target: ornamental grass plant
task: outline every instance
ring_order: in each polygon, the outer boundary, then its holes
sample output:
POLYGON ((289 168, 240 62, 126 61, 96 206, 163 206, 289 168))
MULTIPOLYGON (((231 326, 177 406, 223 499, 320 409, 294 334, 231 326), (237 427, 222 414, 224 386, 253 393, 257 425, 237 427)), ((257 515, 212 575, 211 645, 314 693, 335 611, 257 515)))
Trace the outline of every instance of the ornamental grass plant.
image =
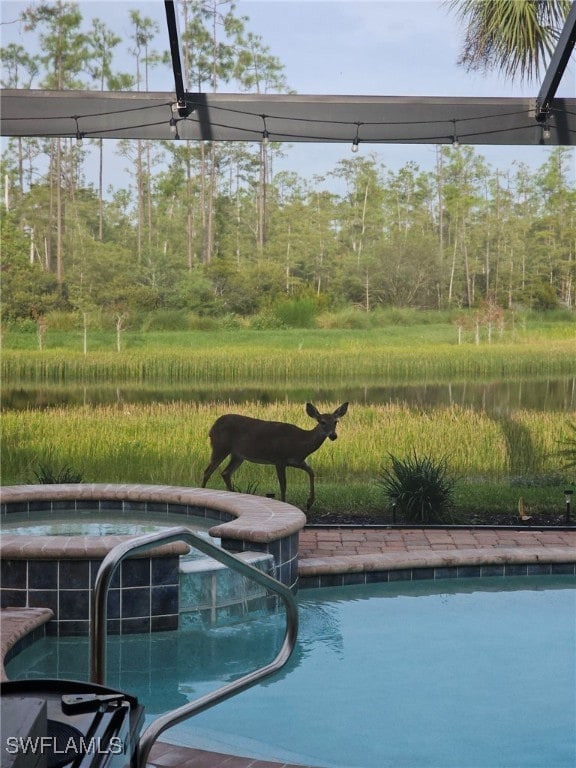
POLYGON ((396 521, 419 525, 454 523, 454 508, 453 497, 455 481, 449 474, 447 458, 434 459, 428 456, 419 456, 414 451, 411 456, 401 458, 390 454, 391 467, 382 467, 379 482, 383 489, 388 503, 393 506, 396 515, 402 518, 396 521))

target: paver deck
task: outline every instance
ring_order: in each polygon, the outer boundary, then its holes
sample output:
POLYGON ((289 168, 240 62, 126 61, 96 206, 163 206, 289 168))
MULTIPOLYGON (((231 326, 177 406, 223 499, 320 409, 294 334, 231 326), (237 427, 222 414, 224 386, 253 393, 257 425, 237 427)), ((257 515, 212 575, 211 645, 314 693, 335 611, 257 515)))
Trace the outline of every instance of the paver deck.
POLYGON ((335 528, 307 528, 300 532, 299 557, 301 566, 306 566, 308 561, 339 557, 351 557, 362 556, 369 553, 398 554, 403 557, 419 551, 430 552, 472 550, 515 549, 532 551, 536 549, 552 550, 563 549, 576 551, 576 530, 502 529, 483 528, 467 529, 404 529, 339 527, 335 528))
POLYGON ((315 768, 311 766, 292 766, 287 763, 259 760, 252 758, 246 758, 170 745, 162 742, 157 742, 152 749, 148 764, 149 768, 315 768))
POLYGON ((545 530, 521 528, 501 529, 480 528, 460 529, 352 528, 308 528, 301 531, 299 550, 299 573, 301 586, 308 587, 333 586, 402 578, 444 578, 455 573, 459 575, 475 575, 515 573, 519 575, 523 570, 527 573, 566 572, 565 565, 576 563, 576 530, 545 530))

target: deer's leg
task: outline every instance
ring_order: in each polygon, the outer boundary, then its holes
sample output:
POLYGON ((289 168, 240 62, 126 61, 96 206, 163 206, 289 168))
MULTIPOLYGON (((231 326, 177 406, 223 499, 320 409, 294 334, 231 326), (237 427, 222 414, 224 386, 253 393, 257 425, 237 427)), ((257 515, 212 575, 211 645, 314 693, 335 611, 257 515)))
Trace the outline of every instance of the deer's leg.
POLYGON ((232 454, 230 461, 226 467, 221 474, 224 480, 229 491, 233 491, 234 489, 231 480, 233 473, 240 467, 244 460, 243 458, 237 455, 232 454))
POLYGON ((286 488, 286 466, 282 464, 276 464, 276 470, 280 488, 280 492, 281 500, 285 502, 286 488))
POLYGON ((314 473, 312 469, 305 461, 300 464, 296 466, 304 471, 308 474, 310 481, 310 488, 309 497, 306 504, 306 509, 309 510, 313 503, 315 498, 314 479, 314 473))
POLYGON ((217 453, 213 451, 210 463, 205 470, 203 476, 202 487, 206 487, 206 485, 210 477, 217 468, 226 457, 229 453, 226 451, 217 453))

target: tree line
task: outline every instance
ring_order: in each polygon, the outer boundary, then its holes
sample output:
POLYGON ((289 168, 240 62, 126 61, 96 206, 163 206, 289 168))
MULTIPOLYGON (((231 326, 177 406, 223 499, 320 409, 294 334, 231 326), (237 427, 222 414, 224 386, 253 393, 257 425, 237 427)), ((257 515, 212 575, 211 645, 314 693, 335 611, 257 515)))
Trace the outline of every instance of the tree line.
MULTIPOLYGON (((126 184, 105 194, 106 165, 102 139, 79 145, 75 139, 12 139, 1 165, 6 190, 2 208, 3 320, 39 319, 56 310, 92 316, 113 314, 119 322, 157 309, 215 316, 264 314, 279 303, 300 300, 317 307, 359 307, 368 312, 382 306, 429 308, 525 306, 540 309, 574 306, 576 295, 576 190, 571 149, 555 147, 537 171, 521 164, 501 171, 488 165, 482 154, 469 146, 438 146, 434 171, 425 171, 411 161, 395 172, 371 154, 342 159, 326 177, 309 180, 296 173, 274 171, 284 147, 270 142, 249 143, 117 141, 114 151, 126 169, 126 184), (88 152, 98 154, 98 181, 86 180, 88 152)), ((21 17, 28 35, 34 35, 41 54, 12 44, 2 49, 3 86, 68 89, 147 90, 151 69, 162 66, 171 72, 165 54, 155 48, 158 26, 138 11, 129 11, 130 37, 124 41, 100 19, 84 20, 79 3, 61 2, 31 6, 21 17), (122 44, 127 48, 133 71, 117 71, 113 65, 122 44)), ((194 90, 288 91, 282 66, 230 2, 193 0, 181 3, 184 69, 194 90)))

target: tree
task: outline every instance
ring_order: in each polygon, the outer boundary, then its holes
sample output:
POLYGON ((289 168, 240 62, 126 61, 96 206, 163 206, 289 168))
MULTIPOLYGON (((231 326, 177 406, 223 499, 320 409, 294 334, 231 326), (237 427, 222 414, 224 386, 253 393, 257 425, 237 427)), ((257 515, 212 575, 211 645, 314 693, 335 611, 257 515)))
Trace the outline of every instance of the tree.
MULTIPOLYGON (((237 45, 238 49, 234 74, 243 89, 254 90, 259 93, 288 91, 283 71, 283 66, 277 58, 271 55, 268 47, 264 45, 260 36, 249 33, 245 36, 238 38, 237 45)), ((267 193, 270 181, 270 156, 273 148, 268 139, 266 121, 263 117, 263 136, 259 149, 259 160, 260 168, 258 190, 258 237, 257 244, 259 252, 263 252, 267 239, 267 193)))
MULTIPOLYGON (((38 62, 34 57, 30 56, 21 45, 10 44, 4 48, 0 48, 0 57, 7 77, 0 79, 0 84, 5 88, 31 88, 33 79, 38 74, 39 68, 38 62)), ((15 141, 17 145, 17 158, 18 188, 20 200, 24 193, 24 149, 25 143, 22 137, 17 137, 15 141)))
MULTIPOLYGON (((129 51, 135 57, 136 69, 135 81, 137 90, 149 91, 149 68, 157 65, 166 59, 167 52, 164 56, 150 49, 151 44, 159 29, 155 21, 148 17, 144 17, 136 10, 130 10, 129 15, 133 28, 132 39, 135 47, 129 51)), ((152 230, 151 157, 151 142, 138 139, 136 143, 136 162, 138 229, 137 239, 138 263, 140 264, 142 259, 144 220, 146 212, 148 243, 150 242, 152 230)))
MULTIPOLYGON (((184 49, 184 68, 192 90, 217 92, 222 83, 232 83, 244 90, 256 90, 261 92, 286 90, 281 62, 271 55, 259 36, 246 32, 247 17, 236 15, 236 5, 229 0, 187 0, 182 3, 184 23, 182 38, 184 49)), ((199 222, 202 238, 202 262, 208 265, 215 255, 216 243, 215 218, 221 170, 229 166, 229 158, 235 152, 213 142, 202 142, 198 149, 200 165, 199 210, 199 222)), ((256 246, 262 254, 266 241, 266 196, 270 178, 270 156, 275 150, 265 139, 266 124, 263 119, 263 140, 258 148, 259 169, 257 212, 256 246)))
POLYGON ((548 163, 540 169, 540 192, 543 192, 542 207, 539 218, 532 227, 536 259, 533 271, 535 293, 544 307, 553 306, 559 301, 571 308, 574 304, 574 286, 576 275, 576 194, 568 179, 573 175, 573 165, 570 147, 557 147, 551 151, 548 163))
POLYGON ((24 233, 18 225, 15 215, 0 209, 1 219, 0 233, 1 237, 0 242, 2 286, 1 318, 3 322, 43 317, 47 312, 56 309, 65 309, 56 281, 53 275, 43 270, 39 264, 31 262, 28 256, 29 244, 24 233))
POLYGON ((498 70, 511 79, 533 80, 539 76, 553 51, 571 4, 569 0, 447 0, 447 4, 465 26, 464 43, 458 62, 470 71, 481 70, 498 70))
MULTIPOLYGON (((545 165, 536 172, 527 167, 493 170, 471 146, 437 148, 437 173, 424 173, 412 162, 397 171, 387 170, 376 157, 359 155, 341 161, 328 176, 307 181, 296 172, 274 172, 273 162, 282 148, 274 143, 170 141, 138 146, 136 142, 120 142, 120 151, 128 160, 124 188, 115 189, 112 201, 103 199, 101 171, 98 187, 87 185, 81 173, 84 150, 68 139, 60 141, 61 160, 51 139, 24 140, 19 154, 14 139, 0 164, 1 173, 20 194, 6 195, 12 230, 19 229, 17 260, 4 262, 4 316, 11 320, 29 316, 40 320, 53 308, 97 316, 104 323, 129 315, 133 327, 154 309, 212 315, 265 313, 271 316, 276 305, 297 309, 357 305, 369 312, 381 304, 422 307, 457 305, 491 308, 574 306, 576 286, 576 194, 568 149, 552 149, 545 165), (332 175, 342 182, 343 193, 326 191, 332 175), (53 241, 59 240, 58 270, 53 241)), ((179 5, 184 17, 184 66, 192 91, 211 91, 220 88, 263 91, 285 88, 280 67, 259 39, 246 32, 244 17, 238 17, 230 0, 183 0, 179 5)), ((84 46, 76 5, 57 2, 36 7, 27 24, 37 37, 29 46, 4 49, 6 85, 27 86, 34 77, 41 85, 74 88, 81 84, 80 59, 95 88, 122 87, 122 76, 113 74, 112 63, 118 37, 97 20, 91 22, 89 42, 84 46), (25 51, 41 47, 42 55, 31 59, 25 51), (70 49, 62 50, 60 34, 70 49)), ((159 61, 152 49, 155 31, 139 14, 129 17, 135 78, 145 89, 147 68, 159 61)))
POLYGON ((385 226, 383 210, 384 189, 374 157, 366 159, 360 158, 340 161, 334 175, 344 179, 348 187, 347 204, 342 207, 343 215, 340 220, 340 238, 349 255, 350 285, 354 287, 356 294, 354 301, 363 305, 367 313, 372 305, 373 294, 372 277, 379 266, 377 257, 383 242, 385 226), (358 286, 362 284, 362 296, 358 295, 358 286))
MULTIPOLYGON (((78 77, 84 70, 89 54, 86 36, 80 31, 82 16, 77 4, 59 0, 55 3, 47 3, 29 7, 22 15, 27 32, 41 28, 40 41, 43 53, 38 59, 46 67, 46 75, 41 84, 43 88, 57 90, 80 88, 84 84, 78 77)), ((56 272, 58 283, 62 285, 64 278, 63 253, 63 211, 62 182, 66 175, 63 168, 65 158, 62 140, 57 138, 52 140, 51 167, 50 179, 51 189, 55 192, 56 216, 55 226, 56 232, 56 272)), ((76 162, 70 150, 66 157, 71 164, 76 162)))
MULTIPOLYGON (((217 92, 220 80, 229 81, 232 76, 234 61, 234 50, 226 36, 230 33, 236 32, 242 24, 242 20, 235 18, 233 13, 234 7, 228 0, 188 0, 184 5, 184 16, 185 26, 182 36, 182 42, 184 46, 184 59, 187 77, 193 90, 217 92), (222 35, 220 30, 224 31, 224 40, 220 39, 222 35), (228 10, 224 6, 231 6, 228 10)), ((199 203, 202 246, 202 262, 209 265, 213 257, 215 237, 214 228, 215 204, 221 151, 214 142, 202 142, 199 147, 200 173, 199 203)))
MULTIPOLYGON (((113 50, 121 43, 121 38, 113 32, 99 19, 93 19, 91 31, 89 37, 89 43, 92 54, 89 64, 89 69, 91 76, 97 85, 100 91, 109 90, 120 90, 129 89, 133 83, 133 78, 124 72, 115 74, 112 69, 113 50)), ((102 240, 103 234, 103 138, 97 139, 99 156, 99 175, 98 179, 99 201, 99 239, 102 240)))
POLYGON ((443 156, 442 173, 442 196, 444 208, 443 221, 445 229, 445 246, 451 250, 451 261, 448 275, 444 275, 444 279, 447 283, 446 300, 448 304, 463 303, 467 306, 472 306, 475 300, 475 277, 479 269, 480 251, 477 221, 483 210, 483 200, 481 192, 481 185, 488 174, 487 166, 470 145, 455 148, 443 147, 441 151, 443 156))
POLYGON ((374 289, 381 303, 397 307, 434 307, 437 302, 437 287, 440 280, 436 239, 431 234, 425 235, 413 227, 406 236, 400 236, 396 233, 380 250, 380 268, 376 270, 373 282, 374 289))

